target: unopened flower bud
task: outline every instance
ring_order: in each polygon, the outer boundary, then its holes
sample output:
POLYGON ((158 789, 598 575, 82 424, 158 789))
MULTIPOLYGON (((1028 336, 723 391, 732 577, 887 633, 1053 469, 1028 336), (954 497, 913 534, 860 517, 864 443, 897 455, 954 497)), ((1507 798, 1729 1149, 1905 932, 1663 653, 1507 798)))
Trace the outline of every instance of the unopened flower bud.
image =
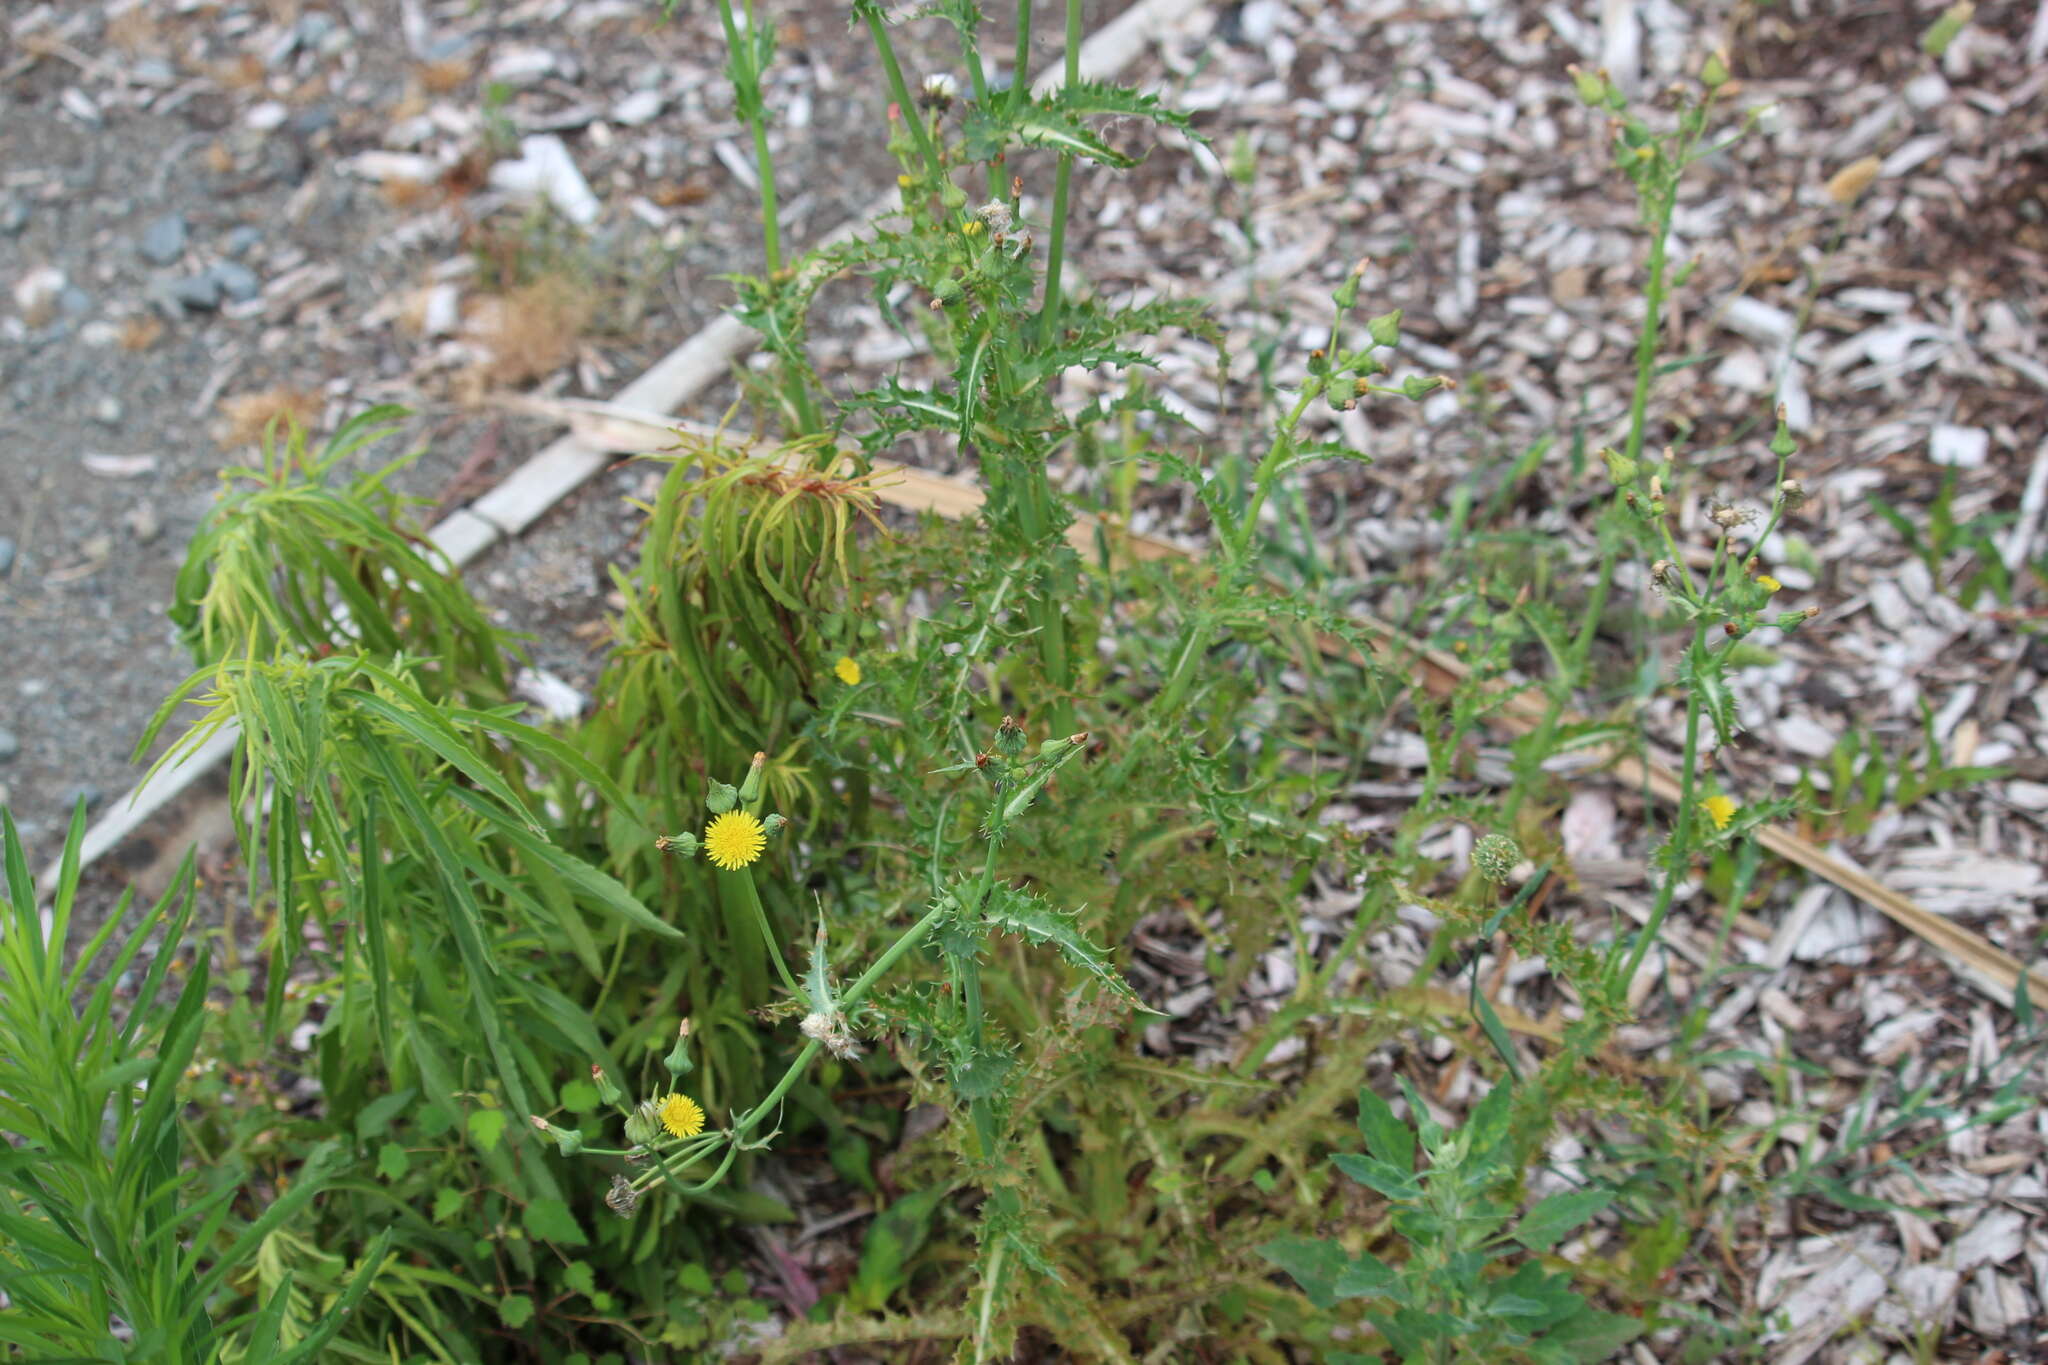
POLYGON ((669 1054, 664 1059, 664 1064, 672 1076, 678 1076, 686 1073, 693 1069, 693 1064, 688 1054, 688 1042, 692 1029, 691 1020, 685 1016, 679 1027, 677 1040, 669 1054))
POLYGON ((789 823, 787 818, 777 813, 772 813, 763 818, 764 832, 769 836, 774 836, 789 823))
POLYGON ((581 1151, 584 1143, 583 1134, 577 1129, 556 1127, 540 1116, 531 1116, 531 1123, 538 1131, 554 1140, 561 1155, 572 1156, 581 1151))
POLYGON ((1726 84, 1731 77, 1725 56, 1717 50, 1709 54, 1701 69, 1700 75, 1701 83, 1713 91, 1726 84))
POLYGON ((659 1105, 652 1099, 640 1103, 626 1119, 624 1125, 624 1133, 629 1143, 636 1146, 646 1146, 653 1143, 660 1132, 659 1105))
POLYGON ((1609 448, 1601 450, 1601 455, 1605 463, 1612 481, 1619 487, 1626 487, 1634 484, 1639 472, 1638 461, 1609 448))
POLYGON ((998 729, 995 741, 995 747, 1000 754, 1007 759, 1014 760, 1021 756, 1025 743, 1025 733, 1021 725, 1017 723, 1013 717, 1005 716, 998 729))
POLYGON ((706 799, 706 808, 713 815, 723 814, 733 810, 741 795, 738 788, 711 778, 706 799))
POLYGON ((751 803, 757 800, 761 793, 765 766, 767 759, 765 753, 757 751, 752 758, 748 771, 738 790, 738 799, 744 803, 751 803))
POLYGON ((1804 505, 1808 498, 1808 494, 1800 480, 1793 478, 1786 478, 1780 482, 1778 490, 1788 510, 1795 510, 1804 505))
POLYGON ((697 853, 699 845, 697 838, 693 833, 686 832, 678 834, 658 836, 655 842, 656 850, 663 852, 674 852, 685 858, 692 857, 697 853))
POLYGON ((598 1091, 602 1102, 609 1105, 616 1105, 623 1099, 623 1093, 620 1088, 600 1065, 593 1065, 591 1069, 592 1080, 598 1091))

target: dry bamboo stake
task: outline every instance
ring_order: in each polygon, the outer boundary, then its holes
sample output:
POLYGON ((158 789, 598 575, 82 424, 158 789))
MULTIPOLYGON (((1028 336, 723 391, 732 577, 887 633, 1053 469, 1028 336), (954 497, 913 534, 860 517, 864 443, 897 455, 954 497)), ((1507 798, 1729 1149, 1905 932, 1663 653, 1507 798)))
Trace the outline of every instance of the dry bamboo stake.
MULTIPOLYGON (((2010 1009, 2022 970, 2028 973, 2030 998, 2048 1002, 2048 973, 2027 967, 1974 931, 1940 917, 1828 854, 1790 829, 1765 826, 1756 835, 1766 849, 1806 869, 1870 905, 1931 946, 1977 989, 2010 1009)), ((712 428, 614 404, 563 400, 507 399, 509 405, 567 422, 583 441, 621 453, 645 450, 656 432, 750 447, 764 458, 775 458, 769 447, 742 436, 721 435, 712 428)), ((981 490, 970 482, 891 462, 875 461, 877 496, 896 507, 959 519, 976 513, 984 500, 981 490)), ((1455 656, 1413 640, 1390 623, 1360 615, 1358 625, 1394 643, 1420 666, 1426 688, 1441 695, 1468 679, 1468 667, 1455 656)), ((1084 552, 1092 551, 1102 534, 1117 542, 1135 560, 1146 561, 1189 556, 1193 552, 1162 538, 1131 532, 1086 513, 1078 513, 1068 532, 1069 542, 1084 552)), ((1616 747, 1604 751, 1615 779, 1675 805, 1682 789, 1681 776, 1659 760, 1640 760, 1616 747)), ((1532 693, 1525 691, 1510 697, 1498 713, 1514 729, 1525 731, 1537 725, 1544 707, 1532 693)), ((1333 656, 1350 656, 1351 647, 1331 636, 1322 636, 1318 646, 1333 656)), ((786 463, 793 473, 803 461, 790 456, 786 463)), ((1582 719, 1567 713, 1567 723, 1582 719)))

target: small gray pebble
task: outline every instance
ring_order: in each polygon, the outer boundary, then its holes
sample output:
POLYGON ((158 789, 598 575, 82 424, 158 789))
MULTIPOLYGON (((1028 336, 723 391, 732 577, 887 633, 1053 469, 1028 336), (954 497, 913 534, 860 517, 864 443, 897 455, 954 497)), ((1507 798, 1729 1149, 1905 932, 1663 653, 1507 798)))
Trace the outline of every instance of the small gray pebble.
POLYGON ((89 813, 97 808, 103 801, 103 795, 99 788, 91 784, 81 784, 70 789, 66 794, 64 800, 64 808, 67 812, 75 808, 82 800, 89 813))
POLYGON ((336 26, 336 22, 329 14, 319 11, 312 11, 299 18, 296 31, 298 41, 308 47, 316 47, 336 26))
POLYGON ((336 124, 336 115, 330 106, 320 103, 295 114, 290 123, 292 130, 302 136, 311 136, 336 124))
POLYGON ((230 260, 217 263, 208 271, 208 275, 231 301, 245 301, 255 298, 260 291, 260 281, 253 271, 238 262, 230 260))
POLYGON ((0 577, 5 577, 10 572, 16 557, 16 544, 10 537, 0 536, 0 577))
POLYGON ((210 310, 218 307, 222 288, 221 282, 210 272, 178 279, 170 283, 168 291, 170 297, 184 307, 203 310, 210 310))
POLYGON ((176 262, 183 253, 187 238, 187 227, 184 217, 176 212, 154 220, 145 230, 140 241, 140 249, 145 258, 158 265, 170 265, 176 262))
POLYGON ((125 415, 124 407, 117 398, 109 395, 101 397, 95 404, 92 413, 94 420, 108 426, 117 426, 125 415))
POLYGON ((74 317, 82 316, 90 312, 92 304, 90 295, 75 285, 68 285, 59 295, 59 305, 67 315, 74 317))
POLYGON ((230 257, 238 258, 253 250, 261 243, 262 235, 261 230, 252 225, 245 224, 236 227, 228 233, 225 243, 225 252, 230 257))
POLYGON ((10 761, 19 753, 20 747, 19 741, 13 733, 0 728, 0 762, 10 761))
POLYGON ((468 52, 472 44, 469 35, 456 33, 444 35, 429 42, 421 55, 423 60, 430 63, 449 61, 462 56, 468 52))
POLYGON ((170 86, 176 83, 177 73, 170 63, 162 59, 145 57, 137 60, 130 69, 130 77, 138 83, 155 86, 170 86))
POLYGON ((10 194, 0 199, 0 232, 10 236, 17 235, 25 229, 29 216, 29 208, 27 203, 20 195, 10 194))

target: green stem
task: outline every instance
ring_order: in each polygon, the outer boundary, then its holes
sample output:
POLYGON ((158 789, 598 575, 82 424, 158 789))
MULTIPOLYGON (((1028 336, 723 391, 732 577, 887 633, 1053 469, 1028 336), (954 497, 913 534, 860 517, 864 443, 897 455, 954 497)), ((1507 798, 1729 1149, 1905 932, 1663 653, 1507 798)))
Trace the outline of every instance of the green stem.
POLYGON ((721 871, 720 879, 743 908, 750 911, 750 916, 760 934, 768 955, 785 988, 794 996, 802 999, 803 993, 789 970, 753 879, 751 871, 743 868, 735 871, 721 871))
MULTIPOLYGON (((1051 220, 1047 270, 1042 308, 1036 331, 1040 346, 1050 345, 1056 338, 1062 299, 1062 283, 1073 159, 1071 153, 1062 153, 1058 160, 1051 220)), ((1070 89, 1079 84, 1079 60, 1082 37, 1082 20, 1080 0, 1066 0, 1065 21, 1064 86, 1070 89)), ((1026 78, 1021 64, 1013 74, 1013 109, 1022 97, 1017 94, 1026 78)), ((1020 49, 1024 39, 1020 28, 1020 49)), ((1020 63, 1026 54, 1020 50, 1020 63)))
MULTIPOLYGON (((1310 376, 1255 472, 1253 492, 1235 537, 1226 545, 1225 584, 1235 584, 1250 557, 1251 538, 1280 468, 1280 456, 1291 442, 1293 432, 1315 398, 1324 391, 1322 378, 1310 376)), ((1195 664, 1204 654, 1217 621, 1216 614, 1205 609, 1197 612, 1184 636, 1167 683, 1155 705, 1169 715, 1176 713, 1194 676, 1195 664)))
POLYGON ((1019 109, 1028 97, 1028 70, 1032 29, 1032 0, 1016 0, 1015 46, 1007 101, 1012 111, 1019 109))
MULTIPOLYGON (((941 903, 930 910, 881 955, 841 997, 841 1008, 849 1008, 858 1003, 883 975, 924 938, 949 908, 941 903)), ((795 1083, 803 1070, 820 1050, 820 1044, 814 1040, 807 1043, 769 1094, 735 1124, 732 1135, 736 1138, 752 1130, 781 1100, 795 1083)))
POLYGON ((987 1361, 993 1313, 1007 1247, 1007 1239, 1000 1239, 997 1243, 990 1257, 988 1272, 983 1283, 983 1292, 976 1330, 976 1361, 987 1361))
POLYGON ((901 71, 888 30, 885 16, 875 3, 857 5, 857 12, 865 21, 883 66, 892 96, 901 116, 908 122, 936 191, 943 176, 943 167, 923 114, 913 99, 901 71))
MULTIPOLYGON (((1697 776, 1701 706, 1697 685, 1687 691, 1686 727, 1680 799, 1668 855, 1669 864, 1657 899, 1619 978, 1618 986, 1625 994, 1660 930, 1687 870, 1694 819, 1694 796, 1697 776)), ((1697 626, 1690 651, 1696 669, 1704 646, 1706 628, 1697 626)))
MULTIPOLYGON (((760 71, 754 61, 753 35, 758 21, 752 1, 747 0, 748 35, 744 43, 739 33, 730 0, 719 0, 720 15, 730 55, 730 74, 734 82, 738 109, 751 131, 759 185, 759 208, 767 279, 772 289, 779 286, 783 263, 779 232, 779 199, 765 107, 761 94, 760 71)), ((781 380, 801 436, 821 429, 816 409, 799 367, 791 365, 784 359, 781 380)))

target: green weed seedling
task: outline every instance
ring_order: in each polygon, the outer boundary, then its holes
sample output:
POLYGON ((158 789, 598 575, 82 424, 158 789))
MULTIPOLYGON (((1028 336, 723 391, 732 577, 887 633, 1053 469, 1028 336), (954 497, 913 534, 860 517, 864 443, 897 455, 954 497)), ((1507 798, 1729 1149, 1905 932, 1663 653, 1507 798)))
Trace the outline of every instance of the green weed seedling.
MULTIPOLYGON (((1359 1092, 1359 1126, 1368 1150, 1331 1158, 1338 1171, 1389 1201, 1391 1230, 1407 1254, 1393 1266, 1366 1251, 1351 1252, 1338 1240, 1296 1236, 1272 1239, 1259 1252, 1292 1276, 1319 1309, 1358 1299, 1367 1319, 1403 1361, 1421 1365, 1510 1360, 1565 1362, 1604 1360, 1644 1329, 1641 1320, 1596 1309, 1573 1288, 1570 1273, 1549 1268, 1542 1259, 1613 1200, 1611 1191, 1591 1188, 1548 1196, 1522 1213, 1517 1196, 1523 1179, 1522 1163, 1510 1126, 1515 1086, 1502 1080, 1454 1131, 1437 1124, 1404 1078, 1413 1125, 1402 1123, 1385 1100, 1369 1089, 1359 1092)), ((1338 1350, 1325 1357, 1335 1365, 1363 1365, 1374 1356, 1338 1350)))
POLYGON ((1904 812, 1927 797, 2006 777, 2010 770, 1991 766, 1946 764, 1934 727, 1933 709, 1922 701, 1923 748, 1918 757, 1889 755, 1873 734, 1853 729, 1839 740, 1821 768, 1802 773, 1794 793, 1798 808, 1830 817, 1843 831, 1856 836, 1867 832, 1879 813, 1887 809, 1904 812))
POLYGON ((1935 496, 1928 504, 1924 526, 1897 506, 1875 494, 1866 495, 1870 507, 1899 534, 1907 549, 1924 565, 1933 581, 1965 608, 1974 608, 1987 589, 2000 605, 2011 605, 2014 587, 1992 533, 2012 520, 2010 514, 1984 512, 1958 524, 1953 511, 1958 479, 1956 468, 1947 469, 1935 496))

